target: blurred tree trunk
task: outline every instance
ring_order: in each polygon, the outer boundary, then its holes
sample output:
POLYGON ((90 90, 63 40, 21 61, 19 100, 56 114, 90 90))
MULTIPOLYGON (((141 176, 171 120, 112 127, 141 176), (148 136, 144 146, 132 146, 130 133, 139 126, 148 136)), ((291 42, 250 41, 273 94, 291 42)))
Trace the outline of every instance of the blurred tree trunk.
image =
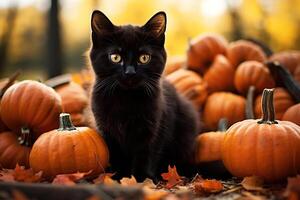
POLYGON ((3 32, 0 39, 0 75, 3 73, 5 65, 6 65, 8 56, 7 55, 9 46, 15 23, 15 22, 17 15, 17 7, 15 6, 13 7, 8 9, 8 12, 6 18, 6 24, 3 26, 7 27, 3 29, 3 32))
POLYGON ((238 8, 234 3, 229 0, 226 0, 226 2, 228 10, 230 16, 231 24, 231 31, 232 29, 231 36, 231 40, 238 40, 243 38, 242 25, 242 23, 238 8))
POLYGON ((51 77, 57 76, 63 72, 62 57, 61 35, 60 33, 59 12, 59 4, 58 0, 51 0, 51 4, 48 15, 48 32, 46 33, 48 37, 47 38, 47 66, 48 76, 51 77))

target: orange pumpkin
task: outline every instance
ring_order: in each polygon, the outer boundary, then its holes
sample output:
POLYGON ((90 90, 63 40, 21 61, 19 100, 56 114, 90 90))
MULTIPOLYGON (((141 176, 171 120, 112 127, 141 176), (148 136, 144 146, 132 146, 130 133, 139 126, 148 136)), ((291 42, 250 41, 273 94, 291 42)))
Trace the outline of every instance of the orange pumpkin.
POLYGON ((20 134, 22 128, 28 128, 33 135, 35 139, 41 134, 47 131, 57 128, 59 125, 58 118, 59 114, 62 110, 61 103, 61 99, 57 93, 51 88, 43 84, 36 81, 26 80, 17 83, 10 87, 8 89, 4 94, 1 101, 1 117, 6 126, 15 133, 20 134))
POLYGON ((187 70, 183 69, 180 69, 166 76, 166 80, 167 80, 172 84, 173 84, 177 91, 190 100, 191 100, 197 109, 201 107, 205 101, 207 97, 207 85, 198 74, 192 71, 187 70))
POLYGON ((204 75, 203 79, 207 82, 208 92, 210 93, 218 91, 232 91, 234 88, 234 84, 233 82, 234 78, 235 70, 229 62, 226 57, 222 55, 219 55, 215 57, 214 61, 211 66, 204 75))
MULTIPOLYGON (((95 77, 93 76, 95 76, 91 68, 90 67, 85 69, 84 69, 79 72, 80 73, 75 73, 71 74, 71 80, 76 83, 82 86, 84 90, 90 90, 94 81, 95 77)), ((89 66, 91 66, 90 64, 89 66)))
POLYGON ((168 58, 166 64, 166 66, 164 70, 164 74, 165 76, 172 73, 173 72, 177 70, 185 67, 186 65, 186 57, 184 56, 175 56, 168 58))
POLYGON ((290 121, 300 126, 300 103, 299 103, 297 104, 296 104, 288 108, 286 112, 284 114, 282 118, 282 120, 289 121, 290 121))
POLYGON ((187 53, 187 65, 189 69, 196 71, 202 74, 208 69, 214 60, 215 56, 219 54, 221 54, 225 55, 226 53, 227 46, 227 42, 225 38, 223 36, 214 34, 205 34, 197 37, 190 41, 189 47, 187 53))
POLYGON ((43 176, 50 178, 58 174, 66 174, 78 172, 87 172, 92 170, 91 175, 97 175, 103 172, 108 165, 109 157, 108 149, 104 141, 100 135, 92 129, 85 127, 74 127, 70 119, 70 115, 66 113, 62 113, 60 116, 60 128, 43 134, 37 139, 32 148, 30 155, 30 167, 36 172, 43 171, 43 176))
POLYGON ((243 62, 252 60, 262 62, 266 61, 266 56, 262 49, 257 45, 251 42, 243 40, 239 40, 231 43, 230 44, 227 51, 227 56, 234 68, 236 68, 243 62))
MULTIPOLYGON (((287 110, 290 107, 295 104, 295 102, 292 97, 285 88, 276 88, 274 94, 274 104, 276 116, 277 119, 281 120, 284 114, 287 110)), ((260 95, 256 97, 255 104, 254 113, 255 111, 255 116, 256 118, 260 118, 262 116, 261 103, 262 99, 262 95, 260 95)))
POLYGON ((234 84, 237 90, 242 94, 246 94, 248 90, 251 85, 255 86, 256 91, 260 93, 261 92, 262 92, 264 88, 270 88, 275 87, 275 83, 270 73, 268 68, 263 65, 262 63, 255 61, 246 61, 239 65, 236 71, 234 78, 234 84))
POLYGON ((29 156, 31 148, 31 142, 30 133, 28 132, 23 132, 22 134, 22 138, 19 140, 16 135, 12 132, 6 131, 8 132, 4 132, 0 133, 0 166, 4 168, 8 168, 11 169, 15 168, 16 164, 18 164, 27 168, 29 167, 29 156))
POLYGON ((289 70, 293 75, 295 70, 296 69, 300 62, 300 51, 284 51, 282 52, 276 53, 272 55, 269 59, 271 61, 277 61, 283 66, 289 70))
POLYGON ((196 163, 208 162, 221 160, 221 147, 227 126, 227 120, 223 119, 222 118, 219 122, 219 126, 218 131, 214 131, 202 133, 197 136, 196 141, 196 157, 195 159, 196 163))
POLYGON ((258 176, 270 182, 282 181, 288 177, 300 173, 300 127, 292 122, 275 120, 275 117, 273 103, 273 90, 266 89, 263 93, 263 99, 262 103, 263 113, 263 118, 258 120, 250 119, 236 123, 228 129, 225 135, 222 146, 222 158, 225 166, 235 177, 258 176))
POLYGON ((226 118, 228 121, 228 125, 231 125, 236 122, 245 119, 245 107, 246 101, 244 97, 232 93, 226 92, 218 92, 211 94, 207 99, 205 106, 204 105, 203 118, 205 127, 206 127, 211 130, 216 130, 217 128, 218 123, 221 118, 226 118))

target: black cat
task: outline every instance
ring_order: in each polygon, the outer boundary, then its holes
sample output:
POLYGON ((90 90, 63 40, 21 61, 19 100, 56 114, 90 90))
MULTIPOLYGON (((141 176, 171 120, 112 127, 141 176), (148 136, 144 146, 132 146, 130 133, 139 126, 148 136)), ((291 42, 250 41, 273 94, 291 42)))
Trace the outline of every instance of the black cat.
POLYGON ((156 180, 160 177, 160 173, 167 171, 167 165, 176 165, 179 172, 185 174, 190 171, 189 166, 193 158, 194 144, 195 137, 198 132, 198 118, 197 113, 190 102, 177 93, 173 87, 161 77, 166 61, 166 53, 164 47, 166 23, 166 13, 158 12, 143 26, 115 26, 101 11, 94 11, 91 18, 92 36, 92 45, 90 53, 90 59, 95 75, 95 82, 92 93, 92 109, 96 122, 97 127, 104 137, 109 148, 111 169, 117 173, 118 178, 133 175, 140 181, 148 177, 156 180))

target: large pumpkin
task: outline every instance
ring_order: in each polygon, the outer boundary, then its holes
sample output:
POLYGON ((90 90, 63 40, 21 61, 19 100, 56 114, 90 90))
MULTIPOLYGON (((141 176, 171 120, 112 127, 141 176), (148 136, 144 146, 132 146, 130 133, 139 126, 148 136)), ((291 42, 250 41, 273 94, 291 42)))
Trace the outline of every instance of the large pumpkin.
POLYGON ((282 120, 289 121, 290 121, 300 126, 300 103, 299 103, 297 104, 296 104, 288 108, 286 112, 284 114, 282 118, 282 120))
POLYGON ((230 44, 227 51, 227 56, 234 68, 238 67, 242 62, 252 60, 262 62, 266 61, 266 56, 262 49, 257 45, 251 42, 243 40, 239 40, 231 43, 230 44))
POLYGON ((164 70, 164 74, 165 76, 172 73, 173 72, 179 69, 187 67, 186 66, 186 57, 184 56, 172 56, 174 57, 169 57, 167 60, 166 65, 164 70))
POLYGON ((60 128, 43 134, 37 139, 32 148, 30 155, 30 165, 35 172, 42 171, 44 176, 50 178, 58 174, 63 174, 92 171, 91 175, 96 175, 102 173, 108 165, 109 155, 108 149, 104 141, 100 135, 92 129, 85 127, 74 127, 71 121, 69 114, 63 113, 60 116, 60 128))
MULTIPOLYGON (((276 88, 274 94, 274 105, 276 116, 277 119, 281 120, 284 114, 287 110, 290 107, 295 104, 295 102, 292 97, 288 92, 286 89, 279 87, 281 88, 276 88)), ((260 95, 256 97, 254 110, 256 119, 257 118, 260 118, 262 115, 261 105, 262 99, 262 95, 260 95)))
POLYGON ((189 48, 187 52, 187 64, 189 69, 196 71, 202 74, 208 69, 214 60, 215 56, 219 54, 223 54, 224 55, 226 54, 227 46, 227 42, 225 38, 220 35, 212 34, 205 34, 197 37, 190 41, 189 48))
POLYGON ((245 119, 245 107, 246 101, 244 97, 232 93, 226 92, 217 92, 212 94, 207 98, 207 99, 206 103, 204 107, 203 116, 205 127, 211 130, 216 130, 218 125, 219 120, 222 118, 226 118, 228 121, 228 125, 231 125, 236 122, 245 119))
POLYGON ((211 66, 204 75, 204 79, 207 83, 208 88, 208 92, 210 93, 218 91, 230 91, 234 89, 234 84, 233 82, 234 78, 235 70, 230 63, 226 57, 222 55, 219 55, 215 57, 214 61, 211 66))
POLYGON ((10 87, 8 89, 4 94, 1 101, 1 117, 6 126, 15 133, 21 134, 21 129, 29 129, 36 139, 40 134, 53 129, 58 128, 59 124, 58 119, 59 114, 62 110, 61 103, 61 99, 57 93, 51 88, 43 84, 36 81, 26 80, 17 83, 10 87))
POLYGON ((173 84, 177 91, 190 100, 191 100, 197 109, 201 107, 205 101, 207 97, 207 85, 200 76, 196 73, 192 71, 184 69, 180 69, 166 76, 166 79, 172 84, 173 84))
POLYGON ((245 94, 246 94, 250 86, 255 86, 256 92, 262 93, 260 92, 262 92, 264 88, 270 88, 275 87, 275 83, 270 73, 268 68, 263 65, 262 63, 255 61, 246 61, 239 65, 236 71, 234 79, 234 84, 236 88, 240 93, 245 94))
POLYGON ((31 138, 30 133, 26 131, 22 133, 22 138, 21 136, 20 141, 17 136, 12 132, 6 131, 8 132, 4 132, 0 133, 0 166, 4 168, 8 168, 11 169, 15 168, 16 164, 18 164, 27 168, 29 167, 29 156, 31 148, 31 138))
POLYGON ((272 55, 269 59, 271 61, 277 61, 283 66, 289 70, 293 75, 295 71, 300 62, 300 51, 284 51, 282 52, 276 53, 272 55))
POLYGON ((273 101, 273 90, 267 89, 263 91, 263 99, 262 103, 263 113, 263 118, 258 120, 250 119, 239 122, 231 126, 226 132, 222 147, 222 158, 225 166, 233 175, 238 177, 253 176, 259 176, 269 182, 281 181, 288 177, 300 173, 300 127, 292 122, 275 120, 274 108, 272 103, 273 101))

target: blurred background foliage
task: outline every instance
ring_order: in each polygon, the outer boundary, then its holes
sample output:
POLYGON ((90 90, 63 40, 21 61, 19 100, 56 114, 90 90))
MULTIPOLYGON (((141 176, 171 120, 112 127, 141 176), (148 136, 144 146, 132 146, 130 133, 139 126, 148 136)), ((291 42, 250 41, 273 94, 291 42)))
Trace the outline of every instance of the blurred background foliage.
POLYGON ((101 10, 117 25, 130 23, 140 25, 144 24, 153 14, 160 10, 164 10, 168 16, 166 47, 169 56, 185 54, 189 39, 205 32, 214 32, 222 34, 230 41, 248 37, 256 38, 266 43, 275 51, 300 48, 300 0, 169 0, 51 0, 0 0, 0 78, 7 76, 17 70, 21 68, 23 78, 44 79, 61 73, 77 71, 87 65, 84 53, 88 50, 90 43, 90 17, 92 10, 97 9, 101 10))

